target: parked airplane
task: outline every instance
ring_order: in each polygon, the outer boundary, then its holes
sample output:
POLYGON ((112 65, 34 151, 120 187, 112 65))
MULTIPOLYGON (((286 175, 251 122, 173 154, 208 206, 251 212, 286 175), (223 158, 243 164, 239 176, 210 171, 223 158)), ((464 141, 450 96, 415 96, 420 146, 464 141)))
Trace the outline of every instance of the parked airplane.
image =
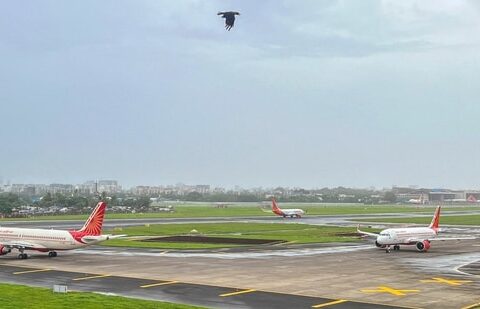
POLYGON ((285 217, 283 218, 289 217, 294 218, 294 217, 298 218, 302 218, 300 217, 305 214, 304 210, 300 209, 280 209, 277 205, 275 198, 272 198, 272 212, 276 214, 277 215, 285 217))
POLYGON ((435 241, 460 240, 475 239, 474 237, 448 238, 441 238, 436 236, 439 234, 440 206, 438 206, 435 212, 429 227, 419 227, 397 228, 386 229, 380 232, 379 234, 361 231, 357 226, 357 231, 358 233, 376 238, 375 245, 380 248, 385 248, 387 253, 390 253, 392 244, 394 250, 400 250, 400 245, 415 245, 416 249, 421 252, 425 252, 431 247, 430 242, 435 241))
POLYGON ((415 204, 423 204, 421 205, 425 204, 426 201, 425 200, 423 195, 422 193, 418 199, 412 199, 408 200, 408 203, 415 204))
POLYGON ((123 235, 102 235, 101 233, 105 211, 107 204, 104 202, 99 202, 81 229, 77 231, 75 230, 68 231, 64 230, 42 229, 14 228, 0 228, 0 255, 4 255, 10 253, 12 249, 18 249, 19 252, 18 259, 27 259, 28 255, 23 251, 28 250, 33 250, 43 252, 48 252, 50 258, 57 256, 57 250, 69 250, 84 247, 110 239, 121 237, 123 235))

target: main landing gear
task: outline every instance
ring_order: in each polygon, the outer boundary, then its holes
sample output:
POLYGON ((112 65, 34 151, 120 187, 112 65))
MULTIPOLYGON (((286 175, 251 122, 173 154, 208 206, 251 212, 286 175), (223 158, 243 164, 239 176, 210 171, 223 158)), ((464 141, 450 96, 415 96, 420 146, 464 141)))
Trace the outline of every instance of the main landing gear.
POLYGON ((49 257, 56 257, 57 256, 57 252, 53 251, 51 251, 48 253, 49 257))
POLYGON ((28 257, 28 256, 25 252, 24 254, 24 250, 22 249, 18 251, 20 251, 20 254, 18 255, 18 259, 27 259, 28 257))
MULTIPOLYGON (((400 250, 400 246, 398 245, 394 245, 393 248, 394 251, 398 251, 400 250)), ((391 251, 391 247, 392 246, 388 245, 386 247, 386 253, 390 253, 391 251)))

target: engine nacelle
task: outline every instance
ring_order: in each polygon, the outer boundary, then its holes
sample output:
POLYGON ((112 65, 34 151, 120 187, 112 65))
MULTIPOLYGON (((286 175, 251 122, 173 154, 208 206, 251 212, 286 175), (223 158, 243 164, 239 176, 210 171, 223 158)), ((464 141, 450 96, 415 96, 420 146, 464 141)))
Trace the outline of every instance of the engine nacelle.
POLYGON ((385 245, 379 244, 376 240, 375 243, 376 247, 380 248, 384 248, 387 246, 385 245))
POLYGON ((11 252, 11 249, 9 248, 3 247, 5 246, 0 246, 0 255, 5 255, 11 252))
POLYGON ((426 240, 424 240, 424 241, 416 243, 416 249, 421 252, 426 252, 430 247, 430 241, 426 240))

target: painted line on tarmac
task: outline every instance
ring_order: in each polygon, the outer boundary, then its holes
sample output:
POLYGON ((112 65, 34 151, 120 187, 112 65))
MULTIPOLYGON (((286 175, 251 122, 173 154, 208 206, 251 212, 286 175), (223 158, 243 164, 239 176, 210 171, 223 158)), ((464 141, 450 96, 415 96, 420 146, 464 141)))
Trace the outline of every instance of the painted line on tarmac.
POLYGON ((472 309, 478 306, 480 306, 480 302, 478 303, 477 303, 460 308, 462 309, 472 309))
POLYGON ((372 289, 367 289, 361 290, 361 292, 366 293, 388 293, 392 295, 399 296, 404 296, 408 294, 409 293, 417 293, 421 291, 419 290, 407 290, 397 289, 386 286, 379 286, 378 288, 374 290, 372 289))
POLYGON ((459 286, 465 284, 465 283, 469 283, 473 282, 469 280, 465 280, 447 279, 439 277, 433 277, 433 278, 425 280, 420 280, 420 282, 425 283, 435 283, 446 284, 455 286, 459 286))
POLYGON ((105 274, 107 275, 97 275, 93 276, 83 277, 72 279, 74 281, 88 280, 92 279, 108 277, 113 276, 109 274, 105 274))
POLYGON ((43 272, 50 271, 52 270, 50 269, 38 269, 34 270, 24 271, 15 272, 12 274, 17 275, 31 273, 43 272))
POLYGON ((319 304, 317 305, 313 305, 312 308, 321 308, 334 305, 342 303, 347 302, 347 300, 336 300, 338 301, 333 301, 326 303, 319 304))
POLYGON ((178 281, 166 281, 168 282, 164 282, 149 284, 140 286, 140 288, 147 288, 154 287, 158 286, 167 285, 178 283, 180 282, 178 281))
POLYGON ((250 293, 256 291, 255 289, 249 289, 245 290, 236 292, 220 294, 219 296, 222 297, 226 297, 238 295, 243 294, 250 293))

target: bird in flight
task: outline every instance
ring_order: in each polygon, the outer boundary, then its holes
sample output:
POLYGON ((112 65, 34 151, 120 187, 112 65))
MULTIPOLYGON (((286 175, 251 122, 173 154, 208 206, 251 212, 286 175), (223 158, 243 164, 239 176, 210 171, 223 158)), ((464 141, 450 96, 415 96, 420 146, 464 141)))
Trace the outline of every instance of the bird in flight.
POLYGON ((238 12, 229 11, 227 12, 218 12, 217 15, 222 15, 222 18, 225 18, 225 29, 229 31, 234 25, 235 19, 235 15, 240 15, 240 13, 238 12))

